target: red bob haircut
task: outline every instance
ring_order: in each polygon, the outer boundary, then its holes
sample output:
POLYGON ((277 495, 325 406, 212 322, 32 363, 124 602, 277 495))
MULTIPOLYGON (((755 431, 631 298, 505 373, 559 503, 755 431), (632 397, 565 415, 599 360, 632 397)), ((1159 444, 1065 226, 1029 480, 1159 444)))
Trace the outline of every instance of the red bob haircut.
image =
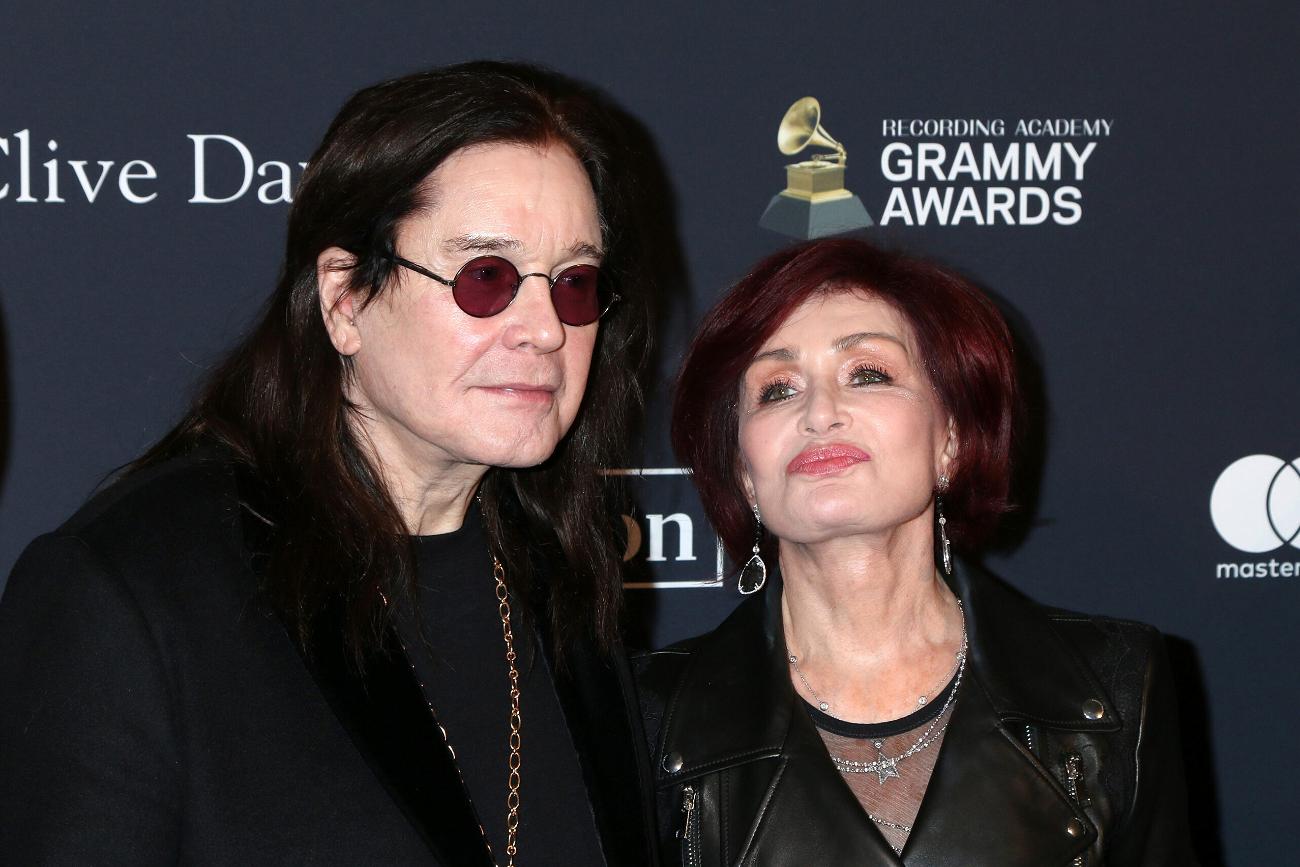
MULTIPOLYGON (((767 257, 733 287, 705 317, 679 372, 672 412, 672 442, 680 460, 691 469, 706 513, 735 563, 744 562, 753 543, 754 520, 738 476, 738 403, 743 374, 764 343, 807 298, 822 293, 852 291, 886 301, 910 323, 931 383, 957 430, 958 450, 943 503, 953 544, 974 551, 987 540, 1009 507, 1012 445, 1020 409, 1011 334, 1002 316, 989 297, 965 279, 933 263, 854 239, 826 239, 795 245, 767 257)), ((765 554, 775 554, 772 539, 764 540, 765 554)))

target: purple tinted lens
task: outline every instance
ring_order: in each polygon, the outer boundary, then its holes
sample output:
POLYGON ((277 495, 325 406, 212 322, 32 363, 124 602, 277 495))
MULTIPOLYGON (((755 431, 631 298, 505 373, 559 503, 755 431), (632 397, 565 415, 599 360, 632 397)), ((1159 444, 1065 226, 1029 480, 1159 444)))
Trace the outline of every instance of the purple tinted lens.
POLYGON ((576 265, 563 270, 555 279, 552 291, 552 301, 558 316, 563 323, 577 326, 589 324, 596 321, 604 311, 599 288, 599 270, 593 265, 576 265))
POLYGON ((517 269, 507 260, 494 256, 485 256, 472 259, 458 273, 453 284, 453 297, 459 307, 466 313, 475 317, 489 317, 501 312, 511 303, 520 281, 517 269))

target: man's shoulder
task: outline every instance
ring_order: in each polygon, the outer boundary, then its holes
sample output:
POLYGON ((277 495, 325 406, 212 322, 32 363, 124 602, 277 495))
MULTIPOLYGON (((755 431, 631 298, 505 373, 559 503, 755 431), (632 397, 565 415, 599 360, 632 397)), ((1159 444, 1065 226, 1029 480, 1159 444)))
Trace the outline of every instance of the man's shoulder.
MULTIPOLYGON (((69 569, 109 576, 143 603, 147 600, 180 602, 190 597, 197 605, 204 594, 194 591, 222 583, 214 580, 218 575, 242 572, 239 498, 231 462, 221 453, 201 450, 127 474, 103 488, 57 529, 36 539, 26 552, 33 557, 42 552, 69 569)), ((70 581, 69 575, 48 575, 44 580, 70 581)), ((25 557, 18 565, 40 563, 42 558, 25 557)))
POLYGON ((228 509, 236 503, 232 462, 220 452, 201 449, 139 470, 131 471, 104 486, 56 530, 56 534, 84 537, 148 527, 179 529, 188 522, 210 517, 214 508, 228 509))

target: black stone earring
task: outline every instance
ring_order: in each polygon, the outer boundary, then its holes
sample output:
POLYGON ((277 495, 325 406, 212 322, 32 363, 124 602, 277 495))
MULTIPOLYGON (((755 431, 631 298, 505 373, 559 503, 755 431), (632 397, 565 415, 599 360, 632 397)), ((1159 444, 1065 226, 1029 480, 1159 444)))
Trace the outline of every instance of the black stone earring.
POLYGON ((938 491, 936 495, 936 503, 937 519, 942 550, 942 561, 945 574, 950 576, 952 572, 952 566, 949 540, 946 531, 946 518, 943 512, 943 496, 948 486, 948 480, 946 476, 940 476, 938 491))
POLYGON ((762 531, 761 519, 758 507, 756 503, 752 506, 756 523, 755 540, 752 550, 752 555, 743 567, 739 577, 738 588, 741 595, 751 595, 761 590, 765 585, 767 574, 766 565, 761 556, 759 543, 761 539, 762 531))

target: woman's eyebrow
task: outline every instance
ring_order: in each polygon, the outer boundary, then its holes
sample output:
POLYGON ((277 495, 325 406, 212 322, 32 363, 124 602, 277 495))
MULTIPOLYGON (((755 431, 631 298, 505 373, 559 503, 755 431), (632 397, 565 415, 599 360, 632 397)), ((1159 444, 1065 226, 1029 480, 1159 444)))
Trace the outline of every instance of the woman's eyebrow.
POLYGON ((765 351, 756 355, 750 362, 750 366, 758 362, 766 360, 793 361, 797 358, 796 353, 787 348, 782 347, 765 351))
POLYGON ((907 349, 906 343, 896 336, 885 332, 858 332, 837 338, 832 345, 833 352, 843 352, 860 344, 875 339, 882 339, 891 341, 897 344, 906 352, 907 349))
MULTIPOLYGON (((881 339, 890 341, 897 344, 906 352, 908 347, 901 339, 894 335, 884 332, 856 332, 836 339, 832 344, 831 349, 837 353, 843 352, 874 339, 881 339)), ((782 361, 793 361, 797 359, 797 353, 789 348, 779 347, 756 354, 750 363, 752 365, 761 361, 771 360, 782 361)))

